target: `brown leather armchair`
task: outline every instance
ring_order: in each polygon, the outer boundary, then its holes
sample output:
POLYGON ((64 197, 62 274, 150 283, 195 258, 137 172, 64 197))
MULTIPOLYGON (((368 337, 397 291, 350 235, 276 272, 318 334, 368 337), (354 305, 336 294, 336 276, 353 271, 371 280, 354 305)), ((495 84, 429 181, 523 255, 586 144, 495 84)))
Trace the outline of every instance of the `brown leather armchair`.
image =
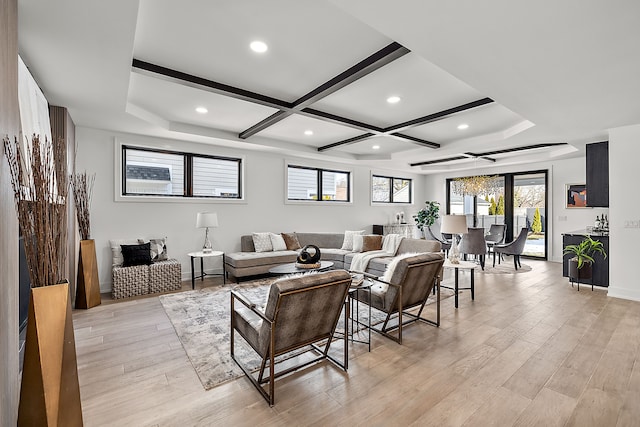
MULTIPOLYGON (((439 326, 440 318, 440 281, 439 277, 444 261, 443 253, 423 253, 403 258, 398 258, 388 265, 391 270, 387 281, 387 274, 381 278, 370 277, 374 282, 370 289, 371 295, 370 303, 372 308, 388 314, 381 326, 370 326, 373 330, 401 344, 403 327, 407 324, 419 321, 439 326), (434 286, 436 290, 436 321, 420 317, 434 286), (415 307, 419 308, 416 314, 406 311, 415 307), (390 334, 397 330, 397 335, 390 334), (406 316, 409 320, 402 320, 406 316)), ((355 297, 361 302, 369 304, 368 296, 363 292, 357 292, 355 297)))
MULTIPOLYGON (((334 270, 327 272, 287 277, 276 281, 271 285, 267 302, 264 310, 260 309, 255 302, 248 301, 239 291, 231 291, 231 356, 270 405, 274 405, 275 379, 301 367, 323 360, 329 360, 346 371, 348 367, 348 357, 347 334, 344 334, 344 350, 342 362, 328 354, 342 309, 343 309, 351 282, 351 275, 344 270, 334 270), (261 364, 256 377, 249 368, 235 357, 235 331, 239 334, 261 358, 261 364), (276 372, 276 357, 300 349, 307 347, 317 355, 313 360, 276 372), (269 370, 268 376, 263 375, 268 364, 269 370), (322 348, 316 344, 323 341, 322 348), (268 392, 263 385, 268 383, 268 392)), ((347 322, 348 310, 344 309, 345 326, 347 322)))

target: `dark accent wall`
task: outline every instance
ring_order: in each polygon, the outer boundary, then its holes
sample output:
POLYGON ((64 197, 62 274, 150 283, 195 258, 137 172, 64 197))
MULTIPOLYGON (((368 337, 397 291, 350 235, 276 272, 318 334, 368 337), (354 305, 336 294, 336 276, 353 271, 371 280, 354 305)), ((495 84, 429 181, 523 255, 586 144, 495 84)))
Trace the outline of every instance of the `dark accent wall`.
MULTIPOLYGON (((19 367, 18 356, 18 284, 19 280, 18 253, 18 227, 9 175, 8 166, 2 150, 0 151, 0 221, 0 362, 0 422, 2 426, 16 425, 19 387, 18 382, 19 367)), ((18 48, 17 44, 18 34, 17 0, 0 0, 0 137, 18 135, 20 129, 18 104, 17 81, 18 70, 17 63, 18 48)))

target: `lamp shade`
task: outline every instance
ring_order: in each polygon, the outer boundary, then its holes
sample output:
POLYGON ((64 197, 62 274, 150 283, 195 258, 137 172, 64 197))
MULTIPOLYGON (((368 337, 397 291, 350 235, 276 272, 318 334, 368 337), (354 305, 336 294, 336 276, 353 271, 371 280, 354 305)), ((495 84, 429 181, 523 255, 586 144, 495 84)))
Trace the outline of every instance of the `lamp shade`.
POLYGON ((197 219, 196 226, 197 228, 218 227, 218 222, 217 213, 213 212, 201 212, 197 214, 197 219))
POLYGON ((454 234, 465 234, 468 232, 466 219, 466 215, 446 215, 442 217, 441 233, 454 234))

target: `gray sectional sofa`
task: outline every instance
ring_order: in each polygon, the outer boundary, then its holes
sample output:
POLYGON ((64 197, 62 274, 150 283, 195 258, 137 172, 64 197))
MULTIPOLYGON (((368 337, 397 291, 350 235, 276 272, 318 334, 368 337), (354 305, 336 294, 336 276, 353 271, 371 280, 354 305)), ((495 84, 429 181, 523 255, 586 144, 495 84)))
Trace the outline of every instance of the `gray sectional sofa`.
MULTIPOLYGON (((241 279, 251 276, 267 274, 270 268, 282 264, 295 262, 299 251, 288 250, 284 251, 255 252, 252 235, 242 235, 241 240, 241 252, 229 253, 225 254, 225 265, 226 271, 230 278, 241 279)), ((301 246, 312 245, 319 246, 321 253, 321 260, 334 262, 333 269, 349 269, 352 260, 356 253, 341 249, 344 238, 344 233, 315 233, 295 233, 301 246)), ((398 248, 397 255, 405 253, 418 252, 440 252, 441 248, 440 242, 431 240, 403 238, 398 248)), ((370 261, 366 272, 381 277, 392 257, 374 258, 370 261)))

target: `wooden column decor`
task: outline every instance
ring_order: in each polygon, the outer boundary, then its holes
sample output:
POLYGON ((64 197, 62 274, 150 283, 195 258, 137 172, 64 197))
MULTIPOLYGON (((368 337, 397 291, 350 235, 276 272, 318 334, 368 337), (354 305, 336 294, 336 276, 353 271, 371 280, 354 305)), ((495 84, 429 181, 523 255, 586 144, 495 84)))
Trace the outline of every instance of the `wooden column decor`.
POLYGON ((99 283, 95 245, 95 241, 91 239, 80 241, 80 250, 76 290, 76 296, 75 307, 79 309, 88 309, 101 304, 100 288, 99 283))
POLYGON ((77 362, 68 282, 63 284, 33 288, 31 293, 27 324, 26 343, 18 419, 18 426, 82 426, 83 424, 79 385, 77 374, 77 362))
POLYGON ((83 425, 77 369, 74 334, 71 313, 71 305, 68 282, 65 277, 67 262, 67 220, 68 178, 64 153, 66 149, 63 143, 54 144, 46 138, 42 140, 34 134, 30 145, 15 140, 3 139, 4 153, 8 161, 17 214, 22 233, 32 289, 27 322, 24 363, 18 413, 18 426, 73 427, 83 425))
POLYGON ((76 209, 76 213, 81 240, 80 245, 80 252, 78 262, 78 273, 76 287, 76 308, 83 309, 88 309, 101 304, 100 290, 98 274, 96 253, 94 240, 90 240, 90 212, 89 210, 95 175, 89 175, 85 172, 74 174, 70 176, 71 188, 76 209))

